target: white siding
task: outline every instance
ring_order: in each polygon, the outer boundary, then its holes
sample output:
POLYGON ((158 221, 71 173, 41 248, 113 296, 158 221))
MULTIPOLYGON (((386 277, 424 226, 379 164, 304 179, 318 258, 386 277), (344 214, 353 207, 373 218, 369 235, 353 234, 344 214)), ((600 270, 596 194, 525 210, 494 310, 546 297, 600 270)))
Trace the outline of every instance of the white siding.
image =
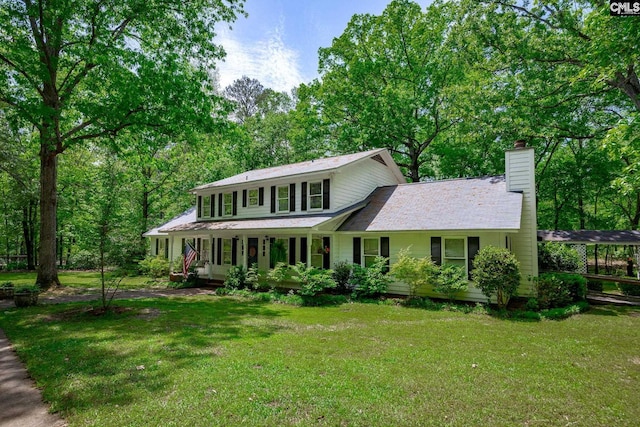
POLYGON ((397 180, 390 168, 372 159, 365 159, 341 170, 341 172, 334 175, 332 191, 332 207, 339 209, 349 206, 365 198, 378 187, 398 184, 397 180))
POLYGON ((534 149, 529 148, 506 151, 506 170, 507 190, 512 191, 519 191, 523 193, 523 207, 520 231, 512 237, 512 250, 520 262, 521 282, 518 292, 518 296, 534 296, 533 285, 528 278, 538 276, 537 237, 537 227, 535 181, 534 149))

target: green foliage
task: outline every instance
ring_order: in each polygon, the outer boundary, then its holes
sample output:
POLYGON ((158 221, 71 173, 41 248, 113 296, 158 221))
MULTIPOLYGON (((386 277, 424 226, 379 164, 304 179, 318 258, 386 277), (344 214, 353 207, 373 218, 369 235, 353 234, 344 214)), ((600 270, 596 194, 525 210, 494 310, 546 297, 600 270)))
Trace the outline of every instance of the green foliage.
POLYGON ((169 261, 162 256, 149 256, 139 262, 139 269, 141 274, 151 276, 153 279, 167 277, 169 274, 169 261))
POLYGON ((617 286, 618 288, 624 295, 629 296, 640 296, 640 285, 638 284, 625 283, 621 282, 617 282, 617 286))
POLYGON ((544 309, 558 307, 564 307, 568 305, 572 302, 583 300, 586 296, 586 292, 587 280, 579 274, 557 273, 546 273, 539 276, 535 281, 538 302, 540 308, 544 309))
POLYGON ((337 286, 336 282, 333 278, 333 271, 329 270, 319 269, 313 266, 308 267, 303 263, 299 262, 292 268, 295 273, 292 279, 300 284, 300 289, 299 293, 304 296, 314 296, 329 289, 333 289, 337 286))
POLYGON ((231 266, 227 272, 223 284, 225 288, 230 289, 241 289, 245 288, 246 284, 246 271, 242 265, 237 265, 235 266, 231 266))
POLYGON ((438 268, 435 277, 435 283, 434 290, 446 296, 450 302, 454 300, 456 295, 467 290, 468 289, 467 276, 464 268, 460 266, 449 264, 445 264, 438 268))
POLYGON ((269 270, 267 274, 267 279, 272 290, 277 287, 281 287, 291 276, 291 269, 287 263, 281 262, 277 262, 273 269, 269 270))
POLYGON ((254 263, 248 268, 245 277, 245 282, 246 286, 256 291, 262 288, 264 284, 264 280, 263 276, 259 270, 257 264, 254 263))
POLYGON ((578 270, 581 261, 578 253, 575 249, 568 245, 552 242, 548 242, 538 244, 538 258, 539 268, 544 271, 552 271, 561 272, 559 271, 573 272, 578 270))
POLYGON ((99 256, 95 253, 88 250, 81 250, 71 256, 69 262, 72 268, 80 270, 89 270, 96 269, 99 265, 99 256))
POLYGON ((588 279, 587 282, 587 289, 590 291, 599 292, 603 292, 604 288, 604 286, 603 282, 598 280, 588 279))
POLYGON ((516 294, 520 281, 519 263, 513 254, 506 249, 492 246, 486 246, 477 253, 473 264, 474 268, 472 272, 472 277, 476 285, 488 299, 495 295, 497 300, 498 307, 502 309, 506 306, 511 296, 516 294))
POLYGON ((41 289, 38 285, 19 285, 14 288, 14 295, 17 294, 33 294, 40 293, 41 289))
POLYGON ((371 298, 380 296, 386 292, 389 284, 392 280, 390 276, 386 274, 387 264, 388 259, 384 257, 378 256, 370 267, 363 267, 357 264, 353 265, 352 275, 349 280, 349 286, 353 291, 353 296, 357 298, 371 298))
POLYGON ((409 248, 402 248, 399 252, 397 261, 392 264, 390 271, 390 275, 396 279, 407 284, 410 290, 409 295, 415 297, 421 288, 428 285, 432 285, 437 283, 438 269, 431 259, 426 257, 422 258, 411 257, 409 248))
POLYGON ((349 280, 353 270, 352 264, 346 261, 338 261, 334 263, 333 278, 336 283, 336 289, 340 294, 350 293, 349 284, 349 280))
POLYGON ((277 239, 273 241, 270 247, 270 265, 276 266, 279 263, 285 263, 287 260, 287 253, 285 245, 284 240, 277 239))

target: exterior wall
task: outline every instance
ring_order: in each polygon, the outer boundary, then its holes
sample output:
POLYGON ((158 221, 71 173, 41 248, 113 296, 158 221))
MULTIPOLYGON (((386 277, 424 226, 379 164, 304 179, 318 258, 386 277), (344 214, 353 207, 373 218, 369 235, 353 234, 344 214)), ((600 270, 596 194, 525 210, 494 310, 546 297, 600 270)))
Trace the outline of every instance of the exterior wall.
MULTIPOLYGON (((327 172, 315 173, 303 176, 287 177, 261 182, 256 182, 245 185, 234 185, 222 188, 208 189, 198 193, 197 196, 215 196, 214 212, 211 217, 197 218, 204 221, 276 217, 291 215, 298 215, 313 214, 321 212, 335 212, 352 205, 366 198, 376 187, 397 184, 397 180, 390 167, 372 159, 368 158, 343 167, 336 172, 327 172), (322 181, 326 179, 330 179, 330 209, 311 209, 307 202, 307 210, 302 211, 302 182, 308 183, 322 181), (295 211, 271 213, 271 186, 287 186, 295 184, 295 211), (232 193, 237 191, 237 214, 230 216, 219 216, 219 194, 232 193), (249 190, 263 188, 264 194, 264 202, 262 206, 242 207, 243 190, 249 190)), ((307 187, 307 198, 309 189, 307 187)))
MULTIPOLYGON (((487 246, 505 247, 507 234, 500 232, 475 232, 418 232, 384 233, 338 234, 334 236, 333 262, 342 261, 353 262, 353 237, 365 238, 380 237, 389 237, 389 250, 390 266, 397 261, 400 250, 410 247, 411 255, 418 258, 431 257, 431 237, 452 238, 460 238, 479 237, 480 248, 487 246)), ((468 291, 458 296, 459 300, 486 302, 487 298, 470 282, 468 291)), ((388 291, 390 294, 409 295, 409 286, 400 282, 394 282, 389 285, 388 291)), ((419 295, 437 298, 444 298, 444 296, 435 292, 432 288, 428 287, 419 291, 419 295)))
POLYGON ((534 151, 531 147, 511 150, 506 152, 506 179, 508 191, 518 191, 523 193, 523 205, 520 231, 512 236, 512 250, 520 262, 521 282, 518 292, 518 296, 533 296, 535 292, 533 285, 529 278, 538 276, 537 235, 537 222, 536 207, 534 151))

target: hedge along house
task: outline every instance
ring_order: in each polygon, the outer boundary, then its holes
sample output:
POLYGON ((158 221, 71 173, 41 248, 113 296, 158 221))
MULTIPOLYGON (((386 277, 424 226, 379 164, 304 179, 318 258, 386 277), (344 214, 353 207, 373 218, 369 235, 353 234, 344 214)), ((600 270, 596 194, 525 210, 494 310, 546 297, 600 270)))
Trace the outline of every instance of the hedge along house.
MULTIPOLYGON (((156 235, 150 234, 152 253, 157 239, 165 239, 168 257, 172 260, 181 255, 186 241, 190 241, 199 252, 199 276, 221 282, 232 265, 250 266, 255 263, 261 271, 269 269, 279 260, 292 264, 302 262, 310 266, 327 269, 342 261, 368 266, 380 254, 394 263, 401 249, 410 247, 412 256, 430 257, 437 263, 455 263, 470 271, 475 254, 483 247, 489 245, 509 248, 521 263, 522 281, 518 295, 529 296, 534 293, 528 277, 537 275, 535 188, 533 148, 517 148, 506 152, 506 172, 504 176, 408 183, 386 149, 381 149, 252 171, 194 188, 197 200, 195 221, 175 220, 155 229, 156 235)), ((458 298, 473 301, 485 301, 485 297, 471 284, 468 292, 458 298)), ((408 285, 394 282, 388 290, 393 294, 409 294, 408 285)), ((421 295, 440 296, 429 289, 423 289, 421 295)))

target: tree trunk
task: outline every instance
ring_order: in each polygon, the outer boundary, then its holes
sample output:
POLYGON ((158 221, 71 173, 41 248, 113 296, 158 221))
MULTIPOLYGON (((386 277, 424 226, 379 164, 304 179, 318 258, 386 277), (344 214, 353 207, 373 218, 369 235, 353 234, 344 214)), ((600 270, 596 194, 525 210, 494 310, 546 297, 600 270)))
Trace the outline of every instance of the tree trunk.
POLYGON ((41 135, 40 166, 40 232, 39 265, 36 283, 43 289, 47 289, 51 287, 60 285, 57 273, 56 255, 57 189, 57 155, 55 143, 44 135, 41 135))

